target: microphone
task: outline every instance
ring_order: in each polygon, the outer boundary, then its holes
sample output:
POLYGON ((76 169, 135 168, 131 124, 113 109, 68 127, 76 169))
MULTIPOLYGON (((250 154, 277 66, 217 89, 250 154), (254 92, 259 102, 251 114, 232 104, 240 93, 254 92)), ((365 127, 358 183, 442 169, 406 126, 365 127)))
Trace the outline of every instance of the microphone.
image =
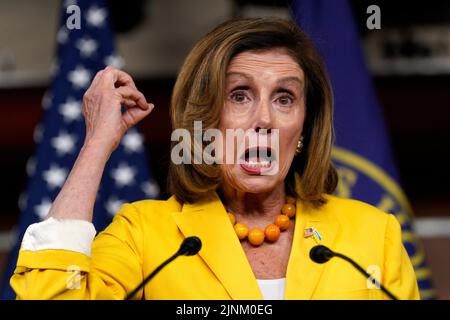
POLYGON ((191 237, 186 238, 182 243, 177 253, 175 254, 189 256, 197 254, 200 250, 202 246, 202 242, 199 238, 195 236, 191 236, 191 237))
POLYGON ((340 258, 348 262, 359 271, 367 278, 371 280, 374 284, 393 300, 398 300, 398 298, 394 295, 386 288, 374 278, 369 274, 358 264, 350 258, 340 253, 335 252, 323 245, 317 245, 311 249, 309 255, 311 260, 319 264, 322 264, 330 260, 331 258, 336 257, 340 258))
POLYGON ((177 252, 165 261, 160 265, 141 282, 131 293, 126 296, 125 300, 129 300, 135 296, 152 278, 168 264, 174 260, 178 257, 183 255, 187 256, 191 256, 197 254, 200 250, 202 246, 202 242, 199 238, 195 236, 191 236, 184 239, 177 252))

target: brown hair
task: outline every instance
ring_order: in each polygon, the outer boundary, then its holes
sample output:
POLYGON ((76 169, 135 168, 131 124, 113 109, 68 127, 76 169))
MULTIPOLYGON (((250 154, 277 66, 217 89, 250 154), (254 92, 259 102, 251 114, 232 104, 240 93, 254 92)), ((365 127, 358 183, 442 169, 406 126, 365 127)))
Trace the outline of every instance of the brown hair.
MULTIPOLYGON (((331 163, 331 149, 334 137, 333 132, 333 99, 331 85, 322 59, 310 39, 295 23, 277 18, 255 18, 228 21, 218 26, 199 41, 187 57, 178 76, 173 92, 171 104, 171 117, 173 129, 184 128, 188 130, 193 138, 193 122, 201 120, 203 132, 210 128, 218 128, 225 97, 224 85, 227 67, 234 56, 245 51, 259 51, 277 48, 284 48, 300 66, 305 73, 306 115, 303 132, 304 142, 302 153, 294 158, 285 181, 287 194, 297 196, 305 202, 316 207, 325 203, 324 193, 330 194, 335 190, 338 180, 337 174, 331 163), (300 189, 296 189, 295 174, 300 177, 300 189)), ((170 192, 176 196, 179 201, 192 203, 203 199, 220 186, 222 181, 221 171, 218 165, 196 164, 175 164, 171 161, 169 169, 168 184, 170 192)), ((173 147, 177 142, 171 142, 173 147)))

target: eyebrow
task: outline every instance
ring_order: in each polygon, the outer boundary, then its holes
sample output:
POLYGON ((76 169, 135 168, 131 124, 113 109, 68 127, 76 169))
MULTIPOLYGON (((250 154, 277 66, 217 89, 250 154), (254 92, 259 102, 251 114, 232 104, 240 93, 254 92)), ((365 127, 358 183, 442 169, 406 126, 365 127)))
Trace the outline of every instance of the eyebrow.
MULTIPOLYGON (((299 77, 295 76, 289 76, 287 77, 282 78, 278 80, 277 79, 277 83, 293 82, 297 82, 300 86, 301 87, 303 87, 303 82, 299 77)), ((230 72, 226 74, 226 77, 233 76, 237 76, 245 78, 248 80, 252 81, 253 79, 254 78, 250 75, 244 73, 238 72, 230 72)))

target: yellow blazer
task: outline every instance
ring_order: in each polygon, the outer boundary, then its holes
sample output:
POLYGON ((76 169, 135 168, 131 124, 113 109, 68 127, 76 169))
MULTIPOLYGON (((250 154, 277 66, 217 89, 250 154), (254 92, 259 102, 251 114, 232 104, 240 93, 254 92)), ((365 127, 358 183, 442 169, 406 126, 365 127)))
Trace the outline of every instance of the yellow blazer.
MULTIPOLYGON (((11 283, 19 299, 122 299, 130 292, 156 267, 176 251, 184 237, 195 235, 202 240, 203 246, 198 255, 178 258, 159 273, 135 298, 143 299, 263 299, 249 263, 219 198, 216 194, 209 202, 191 204, 181 204, 173 197, 165 201, 146 200, 124 205, 109 226, 97 236, 93 243, 91 257, 76 252, 61 250, 21 251, 11 283), (70 272, 79 269, 81 273, 70 272)), ((312 237, 304 238, 304 229, 311 227, 317 229, 322 237, 321 243, 338 252, 346 254, 370 270, 378 271, 382 283, 401 299, 419 299, 416 277, 408 256, 402 244, 400 226, 393 215, 384 213, 369 205, 358 201, 326 196, 328 203, 319 209, 307 209, 298 200, 293 242, 287 269, 285 299, 388 299, 381 290, 368 288, 366 279, 346 262, 335 257, 325 264, 317 264, 310 260, 309 251, 316 243, 312 237)))

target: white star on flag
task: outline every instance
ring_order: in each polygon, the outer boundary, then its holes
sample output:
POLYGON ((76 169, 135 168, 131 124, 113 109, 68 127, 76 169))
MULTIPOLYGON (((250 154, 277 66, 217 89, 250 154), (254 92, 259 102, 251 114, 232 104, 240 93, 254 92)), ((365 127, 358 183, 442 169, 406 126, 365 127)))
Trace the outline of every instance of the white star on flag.
POLYGON ((49 91, 46 91, 42 99, 42 105, 44 110, 46 110, 50 108, 52 102, 53 96, 52 92, 48 90, 49 91))
POLYGON ((126 152, 137 152, 142 150, 143 148, 143 138, 141 134, 136 131, 129 131, 122 139, 121 145, 122 144, 123 145, 126 152))
POLYGON ((72 5, 77 5, 77 0, 65 0, 64 2, 64 6, 67 7, 71 6, 72 5))
POLYGON ((32 176, 35 172, 36 166, 36 161, 34 157, 30 157, 27 162, 26 165, 26 171, 28 176, 32 176))
POLYGON ((21 211, 25 210, 27 203, 28 198, 26 193, 24 192, 22 192, 19 197, 18 204, 18 206, 21 211))
POLYGON ((114 67, 120 69, 124 67, 124 62, 123 58, 119 56, 114 54, 114 55, 107 56, 104 61, 105 65, 109 65, 114 67))
POLYGON ((48 198, 44 198, 40 204, 34 207, 34 210, 41 220, 45 219, 51 207, 52 203, 48 198))
MULTIPOLYGON (((60 68, 59 64, 57 60, 53 60, 55 61, 52 61, 50 68, 50 74, 53 76, 59 72, 59 66, 60 68)), ((45 107, 44 108, 45 110, 45 107)))
POLYGON ((47 169, 49 170, 43 172, 42 176, 44 180, 45 181, 46 181, 49 188, 53 189, 57 187, 61 187, 64 183, 68 173, 66 169, 62 168, 55 164, 51 164, 50 169, 47 169))
POLYGON ((125 201, 120 200, 115 197, 110 197, 105 203, 105 208, 108 212, 110 215, 115 216, 124 202, 125 201))
POLYGON ((134 179, 136 172, 137 171, 133 168, 124 163, 122 163, 116 168, 111 171, 111 175, 115 182, 118 187, 122 187, 130 185, 134 183, 134 179))
POLYGON ((146 194, 146 196, 150 198, 154 198, 158 196, 160 191, 160 189, 158 185, 154 182, 152 181, 149 181, 142 183, 141 187, 142 191, 146 194))
POLYGON ((72 84, 75 88, 80 89, 87 88, 91 79, 91 72, 79 64, 76 68, 68 73, 68 79, 72 84))
POLYGON ((67 42, 68 38, 68 31, 66 26, 64 25, 58 30, 57 35, 57 42, 60 44, 65 44, 67 42))
POLYGON ((51 139, 51 145, 55 148, 58 155, 62 156, 66 154, 73 153, 75 146, 76 137, 75 135, 71 135, 63 131, 58 134, 59 135, 51 139))
POLYGON ((94 27, 99 27, 103 26, 105 20, 107 15, 107 11, 103 8, 93 7, 91 7, 88 11, 85 18, 88 24, 94 27))
POLYGON ((64 121, 69 122, 70 122, 81 119, 82 111, 82 103, 71 98, 69 98, 66 102, 60 105, 59 112, 64 118, 64 121))
POLYGON ((96 41, 90 38, 82 38, 77 41, 76 46, 79 50, 82 57, 87 58, 85 57, 89 57, 97 50, 98 46, 98 45, 96 41))
POLYGON ((35 128, 33 134, 33 138, 35 143, 40 143, 42 141, 43 135, 43 129, 41 124, 37 124, 35 128))

